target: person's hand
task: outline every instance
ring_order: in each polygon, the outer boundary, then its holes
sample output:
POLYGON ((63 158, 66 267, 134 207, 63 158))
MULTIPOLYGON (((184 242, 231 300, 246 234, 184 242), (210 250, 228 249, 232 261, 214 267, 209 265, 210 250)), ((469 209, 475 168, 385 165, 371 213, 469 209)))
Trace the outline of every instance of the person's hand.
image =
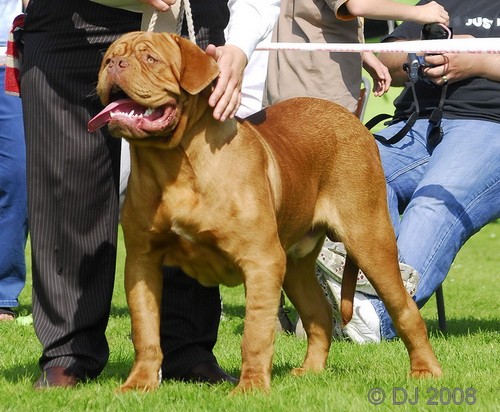
POLYGON ((209 99, 209 105, 214 108, 213 115, 216 120, 224 121, 228 118, 233 118, 241 102, 241 90, 243 77, 243 73, 247 63, 247 58, 244 52, 236 46, 230 45, 226 45, 217 47, 212 44, 210 44, 205 51, 207 55, 212 56, 218 64, 220 69, 220 73, 217 79, 215 87, 209 99))
MULTIPOLYGON (((424 75, 432 82, 437 85, 442 85, 455 82, 479 75, 478 69, 482 66, 482 59, 484 56, 475 54, 463 53, 444 53, 442 54, 433 54, 425 56, 425 63, 431 67, 425 67, 423 70, 424 75)), ((461 36, 454 36, 454 38, 470 38, 473 36, 463 35, 461 36)))
POLYGON ((140 2, 149 5, 158 11, 164 12, 170 9, 170 5, 171 6, 177 1, 175 0, 137 0, 140 2))
POLYGON ((430 1, 432 2, 426 4, 415 7, 416 14, 412 20, 420 24, 433 23, 440 23, 448 25, 449 21, 449 16, 448 12, 444 8, 444 7, 434 1, 430 1))
POLYGON ((427 79, 437 85, 442 85, 459 81, 473 76, 473 69, 475 61, 478 57, 471 54, 461 53, 443 53, 445 54, 433 55, 427 55, 425 58, 426 63, 434 67, 426 67, 423 71, 427 79))
POLYGON ((373 82, 373 94, 378 97, 383 95, 389 90, 392 80, 391 76, 387 67, 381 63, 379 59, 371 52, 364 52, 362 56, 363 62, 363 66, 372 78, 373 82))

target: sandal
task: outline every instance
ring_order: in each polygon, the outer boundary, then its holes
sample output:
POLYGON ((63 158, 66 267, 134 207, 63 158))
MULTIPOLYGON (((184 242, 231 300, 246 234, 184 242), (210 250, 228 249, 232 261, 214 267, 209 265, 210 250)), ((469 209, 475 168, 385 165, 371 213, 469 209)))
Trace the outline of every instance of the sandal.
POLYGON ((0 307, 0 321, 10 321, 15 320, 15 312, 10 308, 4 307, 0 307))

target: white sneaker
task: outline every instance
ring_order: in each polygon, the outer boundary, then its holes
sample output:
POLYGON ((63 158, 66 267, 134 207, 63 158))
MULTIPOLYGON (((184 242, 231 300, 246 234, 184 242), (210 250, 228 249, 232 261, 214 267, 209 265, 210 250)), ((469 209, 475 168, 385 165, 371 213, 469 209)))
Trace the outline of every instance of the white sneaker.
MULTIPOLYGON (((353 314, 352 318, 342 331, 345 338, 346 334, 348 338, 355 342, 360 343, 381 342, 380 324, 380 320, 373 306, 368 298, 361 293, 356 292, 354 297, 353 308, 353 314)), ((324 279, 330 290, 335 302, 332 306, 334 313, 334 318, 339 320, 340 314, 341 284, 327 274, 323 273, 324 279)), ((334 330, 334 338, 342 338, 337 335, 334 330)))

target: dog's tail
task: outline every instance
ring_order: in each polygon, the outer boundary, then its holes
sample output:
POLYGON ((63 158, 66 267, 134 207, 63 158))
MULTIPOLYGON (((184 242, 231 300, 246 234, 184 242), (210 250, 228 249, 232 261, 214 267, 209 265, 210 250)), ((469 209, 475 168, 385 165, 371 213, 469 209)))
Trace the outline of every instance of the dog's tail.
POLYGON ((340 310, 342 319, 342 324, 343 328, 351 319, 353 314, 353 303, 357 279, 358 271, 359 270, 357 266, 349 257, 349 255, 346 256, 346 261, 342 279, 341 298, 341 306, 340 310))

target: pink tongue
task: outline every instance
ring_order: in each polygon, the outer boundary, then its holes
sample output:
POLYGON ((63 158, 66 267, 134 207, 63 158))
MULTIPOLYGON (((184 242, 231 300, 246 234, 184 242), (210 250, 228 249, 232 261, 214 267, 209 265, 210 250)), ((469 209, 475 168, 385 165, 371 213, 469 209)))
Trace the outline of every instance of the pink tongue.
POLYGON ((99 113, 88 122, 87 130, 90 132, 94 132, 96 130, 100 128, 110 121, 111 117, 111 112, 116 111, 127 113, 134 109, 143 108, 129 98, 125 98, 113 102, 108 105, 99 113))

